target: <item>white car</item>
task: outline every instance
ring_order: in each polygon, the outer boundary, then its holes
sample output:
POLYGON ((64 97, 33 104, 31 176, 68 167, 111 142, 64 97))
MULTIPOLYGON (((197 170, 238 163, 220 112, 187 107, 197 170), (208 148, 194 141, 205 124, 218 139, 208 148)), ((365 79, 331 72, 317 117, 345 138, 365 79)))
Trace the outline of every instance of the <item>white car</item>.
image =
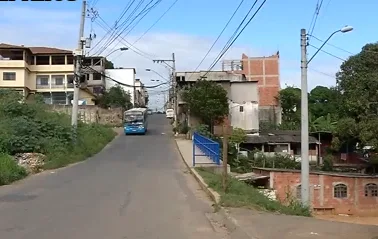
POLYGON ((166 116, 168 119, 172 119, 174 116, 174 110, 172 109, 167 109, 166 112, 166 116))

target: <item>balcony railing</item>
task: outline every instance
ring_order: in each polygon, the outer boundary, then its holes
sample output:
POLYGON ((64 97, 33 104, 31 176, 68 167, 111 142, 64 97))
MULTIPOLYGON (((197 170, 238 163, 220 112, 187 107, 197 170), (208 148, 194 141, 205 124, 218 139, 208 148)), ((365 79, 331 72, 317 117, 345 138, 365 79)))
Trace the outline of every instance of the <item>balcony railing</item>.
POLYGON ((38 89, 49 89, 50 87, 50 85, 49 84, 45 85, 47 84, 37 84, 36 87, 38 89))
POLYGON ((74 85, 72 84, 46 84, 48 85, 44 84, 36 84, 36 88, 39 89, 68 89, 66 88, 70 89, 74 88, 74 85))

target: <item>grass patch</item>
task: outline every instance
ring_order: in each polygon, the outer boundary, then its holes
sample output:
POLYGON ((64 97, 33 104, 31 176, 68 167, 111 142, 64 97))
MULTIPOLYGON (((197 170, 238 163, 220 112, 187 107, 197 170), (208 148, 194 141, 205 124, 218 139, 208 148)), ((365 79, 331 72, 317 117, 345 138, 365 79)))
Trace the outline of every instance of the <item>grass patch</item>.
POLYGON ((310 208, 303 207, 300 203, 295 200, 290 200, 290 203, 288 205, 284 205, 280 202, 271 200, 267 197, 261 193, 255 188, 246 184, 235 179, 230 177, 228 180, 228 186, 226 194, 223 192, 222 183, 222 179, 221 175, 216 174, 204 168, 196 168, 197 172, 201 175, 209 187, 213 189, 219 193, 221 197, 220 205, 227 207, 242 207, 252 209, 267 211, 290 215, 305 216, 311 216, 310 208))
POLYGON ((26 170, 22 167, 17 165, 16 161, 10 156, 6 154, 0 153, 0 186, 5 185, 10 183, 21 179, 27 176, 27 174, 26 170))
POLYGON ((43 166, 44 169, 53 169, 63 167, 73 163, 79 162, 84 160, 96 154, 102 150, 109 142, 113 140, 117 133, 111 128, 97 124, 80 124, 78 128, 77 142, 74 146, 66 147, 54 147, 54 144, 52 144, 52 149, 46 154, 48 158, 47 162, 43 166))

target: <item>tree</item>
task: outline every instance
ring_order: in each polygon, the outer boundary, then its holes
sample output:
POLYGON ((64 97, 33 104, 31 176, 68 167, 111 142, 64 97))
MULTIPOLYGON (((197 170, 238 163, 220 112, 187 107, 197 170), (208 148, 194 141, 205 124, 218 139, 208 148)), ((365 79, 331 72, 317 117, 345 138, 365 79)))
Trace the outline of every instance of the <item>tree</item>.
POLYGON ((227 91, 220 85, 214 82, 210 81, 203 80, 199 80, 193 85, 184 89, 182 93, 182 99, 186 102, 191 113, 195 116, 201 119, 205 124, 211 125, 215 121, 221 121, 229 112, 229 107, 227 95, 227 91))
POLYGON ((97 102, 99 106, 104 108, 115 107, 121 107, 125 109, 128 109, 132 107, 131 98, 129 93, 125 92, 123 88, 118 85, 111 88, 107 91, 101 96, 100 97, 97 102))
POLYGON ((299 127, 300 123, 300 116, 301 90, 298 88, 292 87, 288 87, 284 89, 282 89, 279 93, 279 94, 278 98, 280 102, 282 110, 282 122, 283 120, 282 126, 286 129, 291 129, 299 127))
POLYGON ((368 44, 363 47, 361 52, 355 55, 350 57, 347 61, 343 62, 338 73, 336 75, 338 87, 338 90, 341 94, 343 104, 340 104, 342 117, 351 117, 355 119, 359 119, 373 116, 377 117, 378 95, 378 43, 368 44))
POLYGON ((105 59, 105 69, 114 69, 115 68, 113 62, 109 61, 110 60, 105 59))
POLYGON ((315 88, 311 90, 309 97, 309 111, 312 117, 317 118, 315 119, 322 117, 328 117, 329 114, 334 120, 337 116, 338 106, 338 102, 339 94, 336 88, 330 88, 323 86, 316 86, 315 88))
POLYGON ((247 137, 247 136, 244 130, 240 128, 234 128, 231 135, 230 134, 229 141, 230 143, 235 145, 235 146, 237 150, 238 155, 239 155, 240 149, 240 144, 246 141, 247 137))

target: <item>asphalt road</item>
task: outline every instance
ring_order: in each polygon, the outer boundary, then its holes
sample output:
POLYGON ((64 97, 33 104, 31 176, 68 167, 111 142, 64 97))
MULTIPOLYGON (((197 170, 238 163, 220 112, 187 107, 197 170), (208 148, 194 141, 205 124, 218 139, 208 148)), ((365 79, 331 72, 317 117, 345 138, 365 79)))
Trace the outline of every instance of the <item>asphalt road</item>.
POLYGON ((96 156, 89 160, 66 168, 53 171, 48 171, 28 178, 13 185, 0 187, 0 239, 6 239, 180 239, 191 238, 216 239, 227 238, 227 233, 214 220, 213 210, 209 201, 186 169, 180 157, 170 133, 170 127, 164 115, 151 115, 148 134, 144 136, 127 136, 121 135, 96 156))

